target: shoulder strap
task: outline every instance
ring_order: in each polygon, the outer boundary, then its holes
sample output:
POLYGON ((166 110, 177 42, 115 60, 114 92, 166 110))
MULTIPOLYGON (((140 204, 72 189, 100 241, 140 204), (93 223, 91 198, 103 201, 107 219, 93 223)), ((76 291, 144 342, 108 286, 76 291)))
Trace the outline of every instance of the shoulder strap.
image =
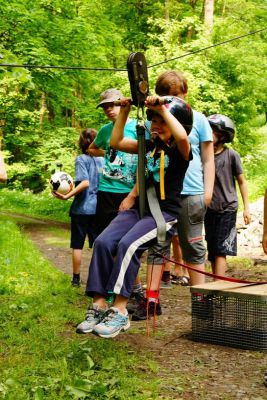
POLYGON ((151 213, 156 223, 157 227, 157 239, 159 243, 164 243, 166 240, 166 222, 161 211, 156 193, 154 185, 151 183, 147 190, 147 197, 150 210, 151 213))

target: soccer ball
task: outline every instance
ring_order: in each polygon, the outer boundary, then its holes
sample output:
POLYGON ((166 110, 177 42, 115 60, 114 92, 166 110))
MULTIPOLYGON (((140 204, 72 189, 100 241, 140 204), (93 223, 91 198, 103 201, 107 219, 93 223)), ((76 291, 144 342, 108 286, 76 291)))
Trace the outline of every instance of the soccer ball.
POLYGON ((50 184, 51 190, 57 192, 61 194, 66 194, 70 192, 73 188, 73 181, 71 176, 67 173, 62 171, 58 171, 53 174, 50 179, 50 184))

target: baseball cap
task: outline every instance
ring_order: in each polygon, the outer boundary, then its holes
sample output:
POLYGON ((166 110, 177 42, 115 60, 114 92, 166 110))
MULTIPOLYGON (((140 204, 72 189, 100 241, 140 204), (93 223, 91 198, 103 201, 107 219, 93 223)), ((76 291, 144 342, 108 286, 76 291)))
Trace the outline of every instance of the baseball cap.
POLYGON ((100 102, 97 106, 96 109, 106 103, 111 103, 122 98, 123 97, 122 93, 118 90, 114 88, 110 89, 108 89, 100 94, 100 102))

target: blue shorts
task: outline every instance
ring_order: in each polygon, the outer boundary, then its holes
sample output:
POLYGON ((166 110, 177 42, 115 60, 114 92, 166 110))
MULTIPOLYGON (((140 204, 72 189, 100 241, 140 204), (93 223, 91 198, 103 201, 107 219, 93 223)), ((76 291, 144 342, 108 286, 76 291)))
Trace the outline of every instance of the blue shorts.
POLYGON ((237 252, 237 240, 236 223, 237 211, 220 213, 217 213, 209 209, 208 208, 205 218, 205 225, 206 237, 208 252, 208 260, 212 262, 214 261, 216 256, 236 256, 237 252))
POLYGON ((95 215, 81 215, 71 214, 71 240, 70 247, 73 249, 83 249, 86 237, 88 235, 89 247, 90 249, 93 245, 94 241, 96 237, 95 228, 95 215))

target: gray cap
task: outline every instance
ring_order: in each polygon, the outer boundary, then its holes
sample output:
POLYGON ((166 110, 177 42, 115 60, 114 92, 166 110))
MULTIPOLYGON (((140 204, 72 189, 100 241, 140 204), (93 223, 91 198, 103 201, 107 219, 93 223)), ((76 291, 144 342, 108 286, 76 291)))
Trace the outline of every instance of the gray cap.
POLYGON ((96 109, 106 103, 111 103, 122 98, 123 97, 122 93, 118 90, 114 88, 110 89, 108 89, 100 94, 100 102, 97 106, 96 109))

